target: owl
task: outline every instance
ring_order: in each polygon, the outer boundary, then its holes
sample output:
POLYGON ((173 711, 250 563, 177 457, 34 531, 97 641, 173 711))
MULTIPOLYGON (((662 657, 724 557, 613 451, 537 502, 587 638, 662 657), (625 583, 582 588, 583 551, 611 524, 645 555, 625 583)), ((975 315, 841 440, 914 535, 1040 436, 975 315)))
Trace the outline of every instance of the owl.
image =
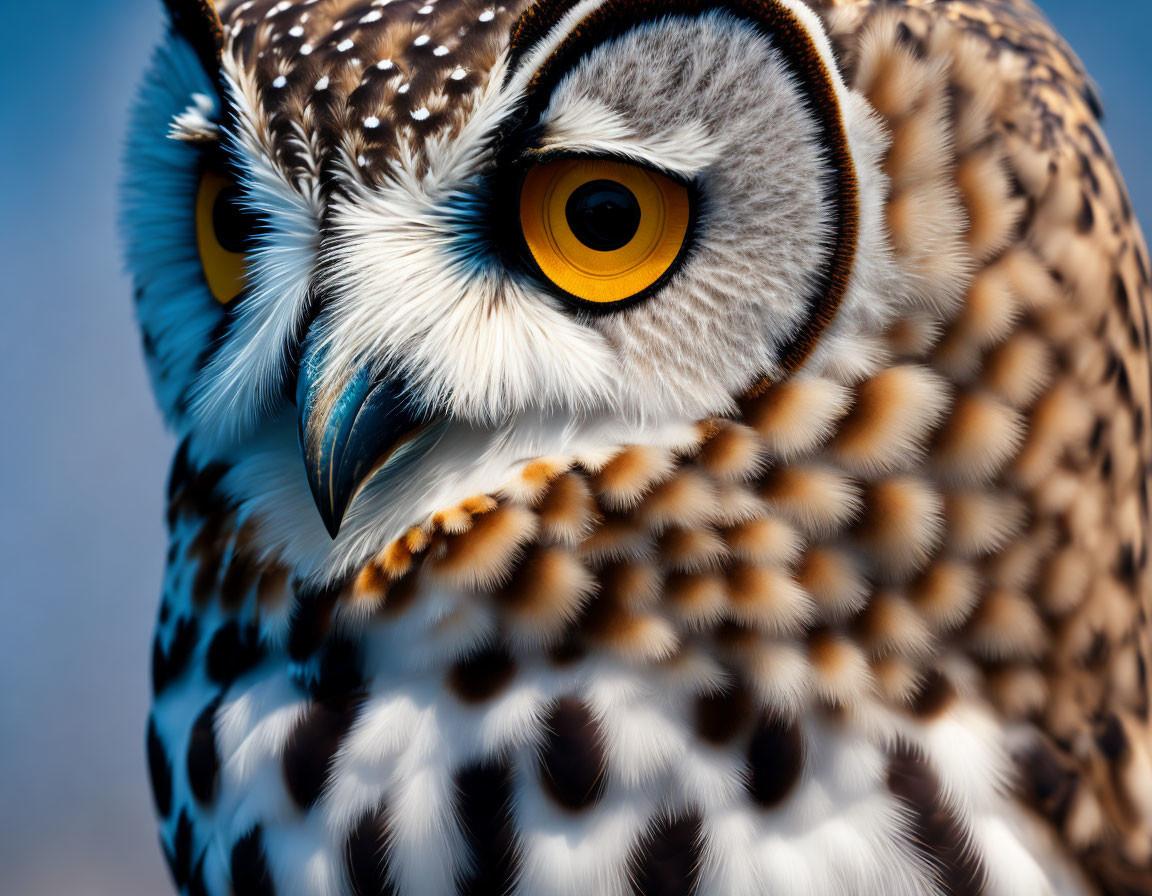
POLYGON ((146 750, 163 848, 177 890, 189 896, 365 896, 437 894, 786 896, 1152 893, 1152 773, 1149 476, 1152 453, 1149 255, 1106 142, 1093 83, 1029 0, 167 0, 170 27, 142 84, 128 133, 123 222, 144 348, 159 405, 179 440, 168 493, 169 550, 155 637, 146 750))

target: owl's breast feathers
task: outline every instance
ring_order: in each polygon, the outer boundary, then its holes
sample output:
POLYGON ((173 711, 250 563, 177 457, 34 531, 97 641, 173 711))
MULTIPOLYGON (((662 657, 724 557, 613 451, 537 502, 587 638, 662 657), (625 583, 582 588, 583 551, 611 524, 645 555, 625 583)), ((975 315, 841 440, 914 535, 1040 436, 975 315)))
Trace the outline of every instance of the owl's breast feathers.
POLYGON ((166 849, 178 883, 190 892, 323 893, 717 893, 1152 892, 1152 755, 1147 668, 1149 659, 1150 262, 1079 67, 1032 6, 1017 0, 941 0, 888 5, 836 0, 818 5, 848 82, 868 99, 889 130, 887 224, 897 253, 924 284, 956 273, 946 254, 959 252, 971 279, 959 307, 917 307, 877 336, 877 369, 856 382, 803 372, 743 401, 735 418, 703 421, 674 446, 619 446, 598 456, 531 460, 516 478, 420 521, 353 574, 319 588, 263 549, 262 530, 276 522, 243 516, 219 485, 227 469, 177 459, 171 484, 169 566, 154 653, 155 708, 147 746, 166 849))

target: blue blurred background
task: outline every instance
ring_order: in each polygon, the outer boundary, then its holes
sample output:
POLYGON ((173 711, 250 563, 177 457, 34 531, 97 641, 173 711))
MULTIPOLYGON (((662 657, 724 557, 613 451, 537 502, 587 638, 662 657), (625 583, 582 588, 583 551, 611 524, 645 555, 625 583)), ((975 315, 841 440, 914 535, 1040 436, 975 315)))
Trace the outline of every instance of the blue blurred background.
MULTIPOLYGON (((129 896, 169 892, 152 822, 142 745, 147 696, 149 646, 163 560, 162 493, 172 441, 162 429, 148 390, 114 223, 121 140, 128 101, 162 26, 159 0, 2 2, 8 38, 0 58, 0 264, 3 316, 0 326, 0 791, 0 893, 129 896)), ((1146 50, 1152 19, 1150 0, 1041 0, 1043 6, 1098 80, 1108 113, 1107 130, 1143 221, 1152 223, 1152 168, 1147 147, 1152 140, 1152 58, 1146 50)))

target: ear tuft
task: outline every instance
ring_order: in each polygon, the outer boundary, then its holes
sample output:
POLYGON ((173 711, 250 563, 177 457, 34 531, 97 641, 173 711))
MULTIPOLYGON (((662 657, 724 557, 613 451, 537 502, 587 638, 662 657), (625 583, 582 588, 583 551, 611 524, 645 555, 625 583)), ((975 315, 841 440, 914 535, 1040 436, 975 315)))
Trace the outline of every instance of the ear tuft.
POLYGON ((164 0, 169 15, 172 30, 186 40, 196 52, 207 74, 214 80, 218 78, 224 42, 224 29, 216 9, 215 0, 164 0))

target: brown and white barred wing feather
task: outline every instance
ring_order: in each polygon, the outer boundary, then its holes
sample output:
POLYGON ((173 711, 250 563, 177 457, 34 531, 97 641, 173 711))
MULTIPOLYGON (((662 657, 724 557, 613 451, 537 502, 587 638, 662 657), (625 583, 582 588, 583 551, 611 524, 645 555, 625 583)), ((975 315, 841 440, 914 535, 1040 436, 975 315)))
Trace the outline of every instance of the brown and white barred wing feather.
MULTIPOLYGON (((959 59, 949 75, 957 112, 957 181, 970 221, 967 234, 980 267, 959 318, 951 324, 935 351, 936 369, 961 383, 980 384, 984 403, 972 434, 1008 427, 1006 420, 990 418, 989 397, 1021 415, 1023 439, 1000 481, 1002 499, 1012 499, 1027 513, 1025 531, 986 566, 989 585, 972 630, 991 654, 983 662, 987 693, 1004 718, 1041 733, 1017 754, 1020 789, 1107 891, 1152 891, 1152 772, 1147 665, 1149 657, 1148 482, 1152 445, 1149 427, 1150 268, 1147 249, 1100 127, 1096 92, 1075 59, 1030 2, 910 3, 896 15, 851 2, 829 4, 825 15, 865 77, 870 29, 897 27, 900 45, 883 58, 889 72, 903 72, 911 59, 935 59, 949 50, 959 59), (1010 642, 1027 656, 998 655, 1010 642), (987 112, 985 125, 965 109, 987 112)), ((860 84, 881 111, 907 97, 884 99, 880 80, 873 89, 860 84)), ((904 139, 896 126, 893 149, 904 139)))

